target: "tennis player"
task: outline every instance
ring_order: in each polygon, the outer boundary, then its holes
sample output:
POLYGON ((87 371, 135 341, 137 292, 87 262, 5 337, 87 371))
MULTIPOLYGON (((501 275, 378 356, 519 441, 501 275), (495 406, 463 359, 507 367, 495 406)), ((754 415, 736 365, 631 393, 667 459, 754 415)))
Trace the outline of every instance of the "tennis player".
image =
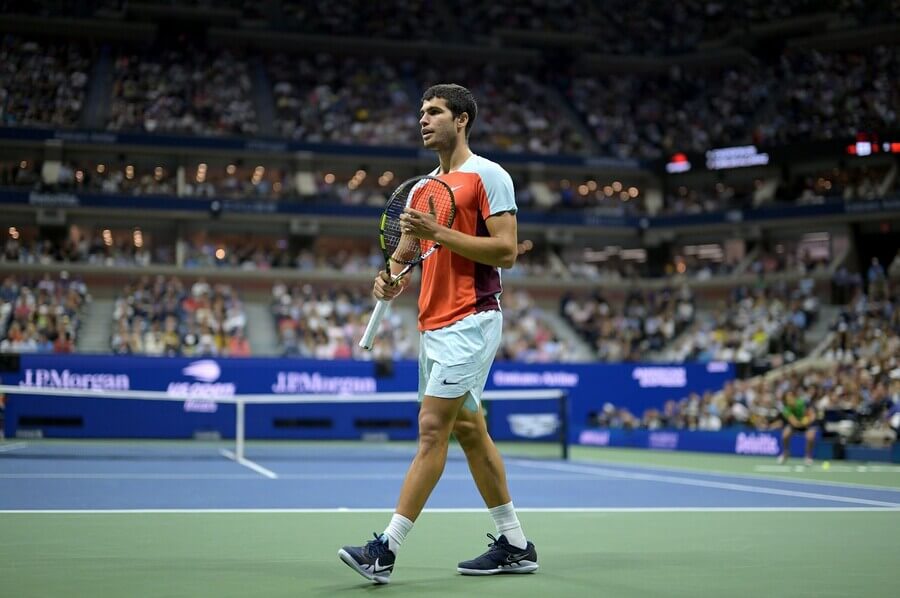
MULTIPOLYGON (((472 153, 467 142, 478 111, 471 91, 453 83, 431 86, 423 95, 420 116, 423 145, 437 153, 441 164, 431 174, 444 180, 454 192, 457 212, 452 228, 440 227, 431 214, 408 209, 401 218, 402 233, 437 242, 443 247, 423 263, 419 308, 420 351, 419 356, 419 433, 417 451, 406 475, 394 513, 385 531, 363 546, 344 546, 338 556, 363 576, 377 583, 388 583, 398 553, 444 470, 451 432, 462 447, 475 482, 496 525, 497 536, 490 534, 489 550, 477 558, 459 563, 457 571, 466 575, 533 572, 539 569, 534 545, 526 539, 509 494, 503 460, 488 433, 480 401, 491 365, 500 344, 502 327, 500 268, 512 268, 517 258, 517 209, 510 175, 497 164, 472 153)), ((408 285, 408 277, 392 287, 389 273, 382 271, 375 280, 373 293, 377 299, 392 300, 408 285)))
POLYGON ((778 458, 778 464, 784 464, 791 455, 790 440, 794 433, 803 433, 805 437, 805 462, 808 466, 813 464, 813 449, 816 437, 816 429, 814 425, 816 420, 815 409, 802 398, 790 391, 785 396, 783 408, 780 415, 783 423, 782 442, 782 451, 778 458))

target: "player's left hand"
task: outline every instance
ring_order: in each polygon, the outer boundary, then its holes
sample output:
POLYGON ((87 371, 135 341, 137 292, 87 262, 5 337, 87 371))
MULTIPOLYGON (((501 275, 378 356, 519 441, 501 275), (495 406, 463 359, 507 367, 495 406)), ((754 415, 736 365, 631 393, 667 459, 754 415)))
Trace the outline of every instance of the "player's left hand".
POLYGON ((404 209, 404 213, 400 216, 401 232, 423 240, 435 240, 439 230, 441 228, 437 221, 434 213, 423 212, 408 207, 404 209))

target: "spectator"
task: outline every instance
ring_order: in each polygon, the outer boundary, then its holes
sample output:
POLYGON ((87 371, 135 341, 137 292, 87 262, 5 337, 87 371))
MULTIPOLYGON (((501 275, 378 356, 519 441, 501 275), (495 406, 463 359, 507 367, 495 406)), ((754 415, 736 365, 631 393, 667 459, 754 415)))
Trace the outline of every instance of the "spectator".
POLYGON ((234 357, 247 357, 251 355, 251 348, 248 340, 244 335, 243 328, 233 328, 229 337, 225 353, 227 356, 234 357))
POLYGON ((4 126, 38 126, 71 127, 77 125, 83 108, 90 66, 89 54, 77 44, 64 41, 44 43, 7 35, 0 41, 0 123, 4 126))
POLYGON ((113 97, 107 129, 112 130, 179 133, 203 135, 252 135, 259 131, 251 97, 251 80, 247 61, 227 50, 208 51, 198 48, 179 49, 163 48, 141 55, 123 52, 116 57, 114 67, 113 97))

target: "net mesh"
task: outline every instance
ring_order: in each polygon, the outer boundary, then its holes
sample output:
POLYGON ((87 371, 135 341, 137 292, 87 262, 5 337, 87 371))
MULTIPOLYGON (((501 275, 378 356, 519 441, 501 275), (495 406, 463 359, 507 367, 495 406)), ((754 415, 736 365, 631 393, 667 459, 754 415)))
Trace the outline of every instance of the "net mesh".
POLYGON ((452 192, 445 182, 433 178, 415 178, 402 183, 392 195, 385 210, 382 232, 386 256, 397 262, 405 264, 415 264, 434 247, 434 241, 420 239, 402 234, 400 218, 406 207, 425 213, 433 214, 438 224, 447 227, 451 226, 455 215, 455 207, 452 192))
MULTIPOLYGON (((0 393, 6 393, 9 407, 5 424, 8 451, 0 443, 0 458, 68 458, 136 460, 199 460, 225 457, 237 459, 252 458, 274 460, 392 458, 407 459, 415 453, 418 407, 416 392, 362 393, 350 395, 301 394, 239 395, 205 402, 156 391, 96 391, 0 386, 0 393), (153 417, 161 405, 170 404, 172 408, 151 428, 159 434, 135 433, 132 428, 111 420, 103 429, 88 426, 89 415, 80 426, 79 412, 98 401, 128 401, 127 418, 153 417), (29 408, 50 397, 66 400, 58 415, 43 409, 41 418, 34 418, 29 408), (59 428, 62 414, 68 424, 59 428), (211 415, 204 420, 204 410, 211 415)), ((485 391, 483 401, 488 427, 506 456, 556 459, 568 457, 567 398, 565 391, 549 390, 485 391)), ((459 449, 451 450, 451 458, 463 458, 459 449)))

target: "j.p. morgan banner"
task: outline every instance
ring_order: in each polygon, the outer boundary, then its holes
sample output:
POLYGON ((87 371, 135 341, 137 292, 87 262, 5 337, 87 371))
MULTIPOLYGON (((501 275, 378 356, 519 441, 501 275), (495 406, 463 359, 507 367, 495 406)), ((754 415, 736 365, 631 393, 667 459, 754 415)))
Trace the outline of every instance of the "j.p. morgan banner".
MULTIPOLYGON (((154 402, 14 395, 7 401, 6 434, 15 434, 21 418, 45 422, 40 433, 59 436, 190 437, 200 432, 215 432, 227 437, 234 433, 234 406, 215 401, 248 394, 282 395, 319 394, 346 396, 364 393, 417 391, 419 365, 413 361, 399 361, 386 368, 370 362, 281 359, 171 358, 27 354, 21 356, 19 371, 0 373, 2 383, 28 388, 94 391, 162 391, 186 401, 154 402), (53 427, 62 420, 72 425, 53 427)), ((608 402, 637 411, 697 392, 717 389, 734 376, 733 367, 724 363, 676 365, 636 364, 526 364, 497 361, 487 381, 487 390, 564 389, 568 394, 568 428, 573 442, 587 423, 589 414, 608 402)), ((356 438, 365 432, 399 438, 415 438, 416 405, 397 404, 331 403, 319 405, 259 405, 247 410, 246 430, 248 437, 356 438)), ((522 404, 495 403, 492 433, 499 438, 537 438, 556 433, 558 406, 551 401, 522 404)))

